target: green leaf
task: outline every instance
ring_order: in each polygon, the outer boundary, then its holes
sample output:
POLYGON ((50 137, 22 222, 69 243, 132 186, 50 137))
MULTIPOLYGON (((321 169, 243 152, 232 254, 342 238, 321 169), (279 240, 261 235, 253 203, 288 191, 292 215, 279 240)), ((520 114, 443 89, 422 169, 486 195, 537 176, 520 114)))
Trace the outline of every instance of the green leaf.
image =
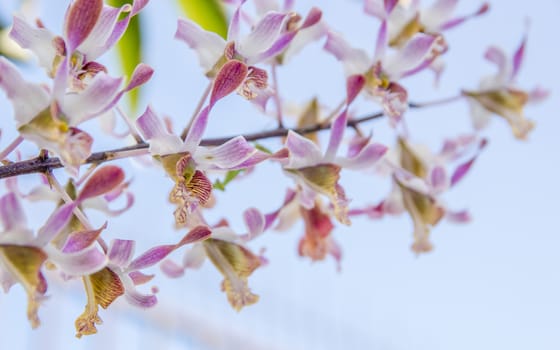
POLYGON ((228 22, 224 8, 219 0, 178 0, 178 2, 185 15, 206 30, 214 32, 224 38, 227 36, 228 22))
POLYGON ((243 171, 241 170, 232 170, 227 172, 225 176, 223 181, 222 181, 218 179, 214 182, 213 187, 213 188, 218 190, 225 191, 225 187, 243 171))
MULTIPOLYGON (((117 45, 117 49, 121 68, 123 73, 130 78, 135 68, 142 61, 142 42, 141 21, 143 16, 141 12, 132 18, 125 33, 119 41, 117 45)), ((140 87, 129 91, 126 95, 130 104, 132 115, 136 114, 138 107, 140 92, 140 87)), ((108 3, 112 6, 119 7, 127 3, 132 3, 132 0, 109 0, 108 3)))

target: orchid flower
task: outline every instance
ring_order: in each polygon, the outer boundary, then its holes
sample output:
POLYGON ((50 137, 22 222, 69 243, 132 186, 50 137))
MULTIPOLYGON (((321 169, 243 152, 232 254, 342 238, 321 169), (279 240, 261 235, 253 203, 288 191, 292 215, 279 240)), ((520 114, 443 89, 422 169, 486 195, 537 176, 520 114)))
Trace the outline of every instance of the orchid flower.
POLYGON ((91 153, 93 138, 87 133, 77 128, 79 124, 101 115, 114 107, 124 93, 131 90, 147 81, 153 72, 151 68, 142 64, 137 67, 129 83, 125 88, 121 89, 122 79, 113 78, 102 72, 95 75, 87 87, 78 92, 66 92, 65 87, 61 90, 56 90, 56 82, 53 89, 25 81, 15 66, 4 58, 0 56, 0 88, 5 91, 13 106, 16 125, 21 136, 35 143, 39 148, 51 151, 58 155, 68 171, 76 176, 79 165, 83 163, 91 153))
POLYGON ((467 211, 450 211, 440 199, 441 194, 457 184, 467 173, 486 144, 485 140, 479 140, 475 137, 469 136, 446 141, 439 154, 434 155, 418 146, 413 148, 405 139, 399 138, 397 152, 388 155, 387 160, 381 167, 385 166, 384 171, 390 170, 394 181, 393 190, 385 200, 379 204, 362 210, 351 210, 350 215, 365 214, 372 218, 380 218, 385 214, 398 215, 405 211, 409 213, 414 225, 414 241, 411 249, 418 254, 431 251, 433 247, 429 239, 430 230, 440 222, 444 217, 453 222, 465 222, 470 220, 470 216, 467 211), (450 176, 446 168, 446 164, 463 158, 474 149, 474 154, 466 161, 459 164, 450 176), (395 163, 391 158, 397 158, 395 163))
MULTIPOLYGON (((170 277, 176 278, 182 276, 186 268, 199 268, 207 257, 223 276, 222 289, 226 294, 230 305, 237 311, 246 306, 256 303, 259 299, 258 295, 253 294, 248 285, 248 277, 259 267, 265 263, 264 258, 254 254, 244 246, 242 237, 237 235, 225 222, 210 229, 211 234, 200 242, 194 244, 185 254, 181 265, 169 260, 164 261, 161 266, 163 272, 170 277)), ((245 216, 245 222, 251 235, 259 235, 264 228, 263 218, 256 209, 250 209, 245 216)))
POLYGON ((63 26, 63 36, 58 36, 45 28, 39 20, 36 27, 28 23, 25 19, 18 15, 14 16, 13 27, 9 35, 23 48, 29 49, 37 55, 40 65, 46 69, 49 76, 56 79, 60 85, 69 87, 73 91, 83 90, 87 84, 89 79, 101 72, 107 73, 106 68, 95 60, 114 46, 124 33, 132 17, 146 6, 149 0, 134 0, 132 4, 125 4, 118 9, 104 4, 102 0, 75 0, 67 9, 63 26))
POLYGON ((497 66, 498 70, 496 75, 487 77, 482 80, 478 91, 464 90, 463 95, 467 97, 469 101, 474 125, 476 129, 480 129, 486 126, 490 119, 491 115, 495 114, 504 118, 511 126, 514 136, 519 139, 526 139, 528 134, 534 128, 534 122, 525 118, 523 109, 526 104, 532 102, 537 102, 545 98, 549 94, 545 91, 536 87, 533 91, 527 92, 517 88, 515 80, 521 66, 525 52, 526 38, 524 38, 510 61, 507 56, 502 50, 496 47, 491 47, 486 51, 485 58, 497 66))
POLYGON ((75 322, 77 337, 97 333, 96 324, 103 323, 98 314, 99 305, 105 309, 120 296, 124 295, 129 303, 138 307, 147 308, 154 306, 157 302, 155 294, 142 294, 136 290, 136 286, 149 282, 154 276, 145 274, 139 271, 157 264, 177 249, 187 244, 191 244, 208 238, 210 231, 203 227, 196 227, 185 235, 181 241, 176 244, 162 245, 153 247, 133 260, 135 241, 116 239, 112 241, 107 254, 109 261, 105 268, 84 278, 88 301, 84 311, 75 322))
MULTIPOLYGON (((240 22, 242 1, 234 13, 229 26, 227 41, 215 33, 204 30, 197 24, 192 21, 179 19, 175 37, 184 42, 197 53, 200 64, 208 77, 212 78, 218 75, 220 71, 228 61, 238 61, 243 65, 244 77, 239 80, 235 90, 247 99, 254 99, 261 95, 268 96, 272 92, 268 91, 268 75, 266 71, 253 65, 275 57, 283 52, 294 38, 298 32, 314 25, 321 19, 321 12, 316 9, 312 10, 301 26, 297 25, 299 17, 292 13, 268 12, 256 23, 250 33, 245 36, 240 35, 240 22)), ((262 96, 258 98, 263 100, 262 96)))
POLYGON ((348 79, 360 77, 364 80, 363 90, 380 102, 385 112, 394 126, 408 107, 408 94, 405 88, 396 81, 402 78, 414 74, 427 67, 439 54, 438 48, 440 37, 419 33, 415 34, 407 44, 391 55, 387 55, 387 24, 385 20, 381 26, 377 40, 376 51, 372 60, 364 50, 353 48, 344 40, 342 36, 332 31, 328 33, 328 38, 324 47, 326 51, 334 55, 336 59, 342 62, 348 79))
POLYGON ((137 126, 141 134, 150 143, 150 153, 159 160, 164 168, 176 184, 170 194, 170 200, 178 205, 175 214, 176 224, 182 226, 189 226, 196 225, 198 221, 188 222, 188 216, 194 214, 199 206, 203 206, 210 200, 212 185, 205 172, 212 170, 223 171, 241 169, 253 166, 267 157, 253 147, 241 136, 236 137, 217 147, 204 147, 200 145, 207 121, 210 108, 205 108, 195 119, 184 141, 179 137, 167 131, 163 123, 149 106, 144 113, 137 121, 137 126))
MULTIPOLYGON (((390 47, 403 47, 416 33, 423 33, 440 37, 442 32, 458 25, 469 19, 483 14, 488 11, 489 7, 487 3, 483 3, 474 13, 457 17, 452 17, 459 0, 436 0, 430 7, 420 8, 420 0, 366 0, 364 8, 366 13, 376 17, 383 21, 387 21, 388 40, 390 47)), ((448 44, 442 44, 446 47, 448 44)))
POLYGON ((73 249, 67 249, 68 245, 61 249, 49 244, 69 222, 72 214, 73 205, 65 205, 58 208, 49 218, 44 226, 34 235, 31 229, 27 227, 25 215, 18 198, 14 193, 9 193, 0 198, 0 219, 4 230, 0 234, 0 281, 6 293, 14 283, 20 283, 24 288, 28 296, 28 318, 35 329, 39 324, 37 311, 41 301, 44 297, 47 287, 46 281, 41 270, 44 263, 48 261, 67 275, 81 275, 93 273, 102 269, 108 263, 105 255, 99 251, 95 245, 91 244, 77 246, 73 249))
POLYGON ((328 147, 324 154, 314 142, 290 130, 286 139, 285 144, 288 154, 286 158, 279 158, 286 173, 293 178, 302 189, 301 202, 303 207, 310 209, 314 208, 316 196, 320 194, 327 196, 330 200, 334 208, 335 217, 342 223, 346 224, 350 223, 347 217, 347 201, 343 189, 339 184, 340 172, 342 168, 355 169, 361 169, 371 166, 385 154, 387 148, 381 144, 369 143, 356 155, 350 158, 336 156, 339 147, 347 124, 347 111, 345 110, 333 121, 328 147))

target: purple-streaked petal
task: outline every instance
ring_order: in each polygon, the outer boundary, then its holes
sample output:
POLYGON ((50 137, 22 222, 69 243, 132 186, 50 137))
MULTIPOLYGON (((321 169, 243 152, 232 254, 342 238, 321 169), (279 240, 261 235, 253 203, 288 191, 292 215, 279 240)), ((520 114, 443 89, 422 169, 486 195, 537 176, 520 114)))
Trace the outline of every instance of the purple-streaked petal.
POLYGON ((266 223, 264 215, 256 208, 249 208, 243 213, 243 217, 248 233, 242 238, 246 241, 253 239, 260 235, 264 232, 266 223))
POLYGON ((66 274, 72 276, 78 276, 89 275, 101 270, 107 265, 108 259, 106 255, 100 252, 98 248, 94 245, 89 246, 91 247, 72 253, 66 253, 59 251, 52 246, 47 246, 46 249, 50 259, 66 274))
POLYGON ((347 93, 346 101, 347 107, 351 104, 361 91, 365 84, 365 77, 362 75, 355 75, 348 77, 346 83, 346 95, 347 93))
POLYGON ((134 253, 135 241, 127 240, 116 239, 111 242, 108 252, 108 257, 111 264, 123 268, 127 266, 131 260, 134 253))
POLYGON ((475 155, 465 163, 459 165, 454 171, 451 177, 451 181, 450 186, 455 186, 468 172, 471 168, 477 158, 486 145, 488 140, 482 139, 480 143, 475 155))
POLYGON ((266 60, 274 57, 282 52, 292 41, 298 32, 293 31, 283 34, 266 50, 257 55, 247 58, 247 64, 255 64, 266 60))
POLYGON ((144 138, 144 139, 149 140, 166 137, 169 135, 162 121, 158 117, 150 105, 149 104, 144 113, 137 119, 136 124, 138 130, 144 138))
POLYGON ((455 211, 451 211, 447 210, 445 214, 445 218, 450 221, 456 223, 466 223, 471 221, 472 219, 470 214, 467 210, 455 211))
POLYGON ((454 27, 462 23, 471 18, 473 18, 481 15, 485 13, 489 10, 489 4, 487 3, 483 3, 475 12, 467 15, 455 18, 452 19, 442 24, 440 24, 440 30, 446 30, 454 27))
POLYGON ((123 171, 119 166, 109 165, 99 169, 92 175, 88 179, 77 198, 77 201, 81 201, 89 198, 96 197, 111 191, 121 184, 124 180, 125 175, 123 171))
POLYGON ((194 154, 197 146, 199 145, 205 130, 208 121, 208 117, 211 107, 207 106, 199 113, 193 122, 188 132, 184 142, 184 148, 194 154))
POLYGON ((435 194, 438 194, 444 191, 448 186, 448 179, 446 171, 443 166, 437 165, 431 169, 429 178, 432 189, 435 194))
POLYGON ((525 35, 523 39, 520 44, 520 45, 514 54, 513 59, 513 65, 511 75, 511 76, 512 81, 517 75, 522 64, 524 55, 527 38, 525 35))
POLYGON ((96 242, 100 235, 103 230, 107 227, 107 222, 103 226, 98 229, 82 231, 72 232, 68 237, 62 248, 62 253, 76 253, 85 249, 91 246, 96 242))
POLYGON ((235 48, 241 55, 249 59, 255 57, 271 48, 276 41, 280 38, 285 27, 285 23, 288 18, 288 14, 273 12, 268 12, 256 25, 250 34, 238 41, 237 39, 235 48))
POLYGON ((176 249, 177 245, 161 245, 150 249, 132 261, 128 267, 127 271, 133 271, 143 269, 154 265, 159 262, 176 249))
POLYGON ((152 280, 155 276, 156 275, 150 274, 150 275, 142 273, 143 272, 137 271, 133 271, 128 274, 134 284, 135 285, 139 285, 147 283, 152 280))
POLYGON ((366 0, 364 6, 364 10, 366 13, 376 17, 380 19, 384 19, 391 13, 398 2, 398 0, 366 0))
POLYGON ((210 237, 212 232, 211 231, 207 226, 199 225, 201 226, 197 226, 187 233, 183 238, 176 246, 176 248, 178 248, 184 245, 196 243, 204 240, 210 237))
POLYGON ((38 59, 40 65, 45 68, 49 73, 53 68, 53 61, 57 53, 56 47, 53 44, 53 40, 55 39, 55 35, 45 28, 39 28, 32 26, 22 18, 16 15, 13 18, 12 28, 10 32, 10 37, 23 48, 29 49, 34 52, 38 59))
POLYGON ((486 50, 484 57, 489 61, 497 65, 498 71, 498 76, 504 77, 508 74, 512 74, 508 71, 510 70, 508 59, 504 51, 497 47, 491 46, 486 50))
POLYGON ((43 246, 51 241, 68 223, 73 214, 72 213, 77 204, 70 203, 61 206, 48 218, 46 223, 41 228, 38 232, 36 240, 36 244, 39 246, 43 246))
POLYGON ((238 170, 250 168, 254 167, 256 165, 261 162, 270 158, 271 156, 268 154, 260 151, 256 151, 256 152, 244 161, 232 167, 228 168, 230 170, 238 170))
POLYGON ((26 218, 20 203, 17 197, 14 193, 9 193, 0 198, 0 218, 4 231, 9 231, 22 229, 26 229, 26 218))
POLYGON ((18 127, 29 122, 49 105, 50 97, 47 91, 42 87, 38 85, 27 83, 23 78, 16 67, 4 57, 0 57, 0 87, 6 94, 13 106, 16 122, 18 127))
POLYGON ((346 128, 347 122, 347 111, 345 108, 333 122, 331 126, 331 130, 330 134, 329 143, 324 158, 325 162, 332 162, 335 157, 343 137, 346 128))
POLYGON ((154 71, 149 65, 143 63, 139 63, 135 68, 129 82, 127 86, 124 90, 126 92, 131 90, 147 82, 152 76, 154 71))
POLYGON ((70 120, 70 125, 75 126, 89 119, 97 116, 103 113, 116 104, 115 98, 120 94, 119 88, 122 82, 122 78, 113 78, 102 72, 96 75, 88 86, 84 90, 79 93, 66 95, 60 102, 62 110, 70 120))
POLYGON ((247 0, 241 0, 238 5, 232 16, 231 20, 229 24, 227 36, 228 41, 235 41, 239 39, 240 25, 241 11, 241 7, 245 2, 247 0))
MULTIPOLYGON (((125 291, 124 295, 127 301, 131 304, 138 307, 143 308, 148 308, 154 306, 157 302, 157 297, 153 294, 143 294, 137 291, 137 290, 132 279, 129 275, 122 275, 121 273, 120 277, 122 282, 124 286, 125 291)), ((154 289, 151 290, 154 291, 154 289)))
POLYGON ((436 36, 419 33, 413 36, 402 49, 401 49, 389 60, 384 63, 384 70, 391 78, 396 79, 408 71, 414 70, 416 68, 432 58, 435 44, 439 37, 436 36))
POLYGON ((210 97, 210 106, 213 106, 217 101, 235 91, 236 91, 246 78, 249 70, 249 67, 243 62, 236 60, 230 60, 221 67, 215 78, 210 97))
POLYGON ((337 158, 336 163, 341 165, 344 168, 357 170, 369 167, 373 165, 384 156, 388 149, 386 146, 378 143, 370 143, 361 149, 359 153, 355 156, 351 158, 337 158))
POLYGON ((70 54, 89 36, 96 24, 101 14, 103 7, 103 0, 75 0, 69 7, 65 21, 65 36, 67 39, 68 50, 70 54))
POLYGON ((382 59, 386 56, 386 51, 389 45, 388 40, 389 42, 388 33, 388 25, 385 19, 381 24, 377 37, 376 42, 374 57, 373 61, 378 61, 382 59))
POLYGON ((183 276, 185 271, 183 267, 171 260, 165 260, 160 264, 160 268, 163 273, 168 277, 173 278, 178 278, 183 276))
POLYGON ((223 55, 226 45, 225 40, 215 33, 204 30, 197 24, 189 20, 178 19, 177 30, 174 37, 184 42, 192 49, 196 51, 200 64, 206 73, 212 70, 214 66, 223 55))
POLYGON ((86 57, 90 61, 95 59, 111 48, 122 36, 126 30, 131 19, 135 15, 147 4, 148 0, 135 0, 132 5, 125 4, 119 8, 104 6, 96 25, 93 29, 90 34, 78 48, 86 57), (128 12, 123 19, 122 14, 128 12))
POLYGON ((322 161, 323 157, 317 145, 310 140, 290 130, 286 138, 285 144, 289 152, 289 161, 286 167, 297 169, 306 166, 318 164, 322 161))
POLYGON ((196 154, 195 159, 198 164, 207 163, 221 169, 230 169, 240 164, 245 161, 256 152, 255 148, 248 143, 243 136, 238 136, 219 146, 211 148, 201 147, 198 148, 196 154))
POLYGON ((344 40, 342 36, 336 33, 329 32, 327 36, 327 40, 324 47, 326 51, 334 55, 336 59, 342 62, 347 76, 359 74, 364 74, 370 67, 372 63, 365 51, 353 48, 344 40))

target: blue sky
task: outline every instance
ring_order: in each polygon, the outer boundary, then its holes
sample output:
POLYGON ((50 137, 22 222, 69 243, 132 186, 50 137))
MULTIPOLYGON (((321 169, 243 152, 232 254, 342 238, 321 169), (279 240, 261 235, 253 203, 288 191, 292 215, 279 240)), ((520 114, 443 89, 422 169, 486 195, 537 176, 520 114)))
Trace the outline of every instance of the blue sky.
MULTIPOLYGON (((105 322, 97 336, 76 340, 73 336, 73 321, 86 303, 77 282, 66 284, 51 283, 51 297, 40 312, 44 326, 31 332, 24 315, 25 296, 19 287, 0 297, 0 338, 17 349, 48 348, 94 349, 99 347, 148 349, 155 347, 169 349, 236 349, 241 342, 256 349, 497 349, 558 349, 560 345, 560 285, 557 271, 560 266, 558 216, 560 166, 556 152, 559 148, 558 87, 560 52, 551 33, 560 14, 560 3, 554 0, 514 1, 491 1, 491 12, 445 34, 452 47, 445 59, 448 65, 438 90, 432 91, 429 73, 406 81, 412 100, 421 101, 452 95, 462 87, 476 87, 481 76, 493 73, 493 67, 481 58, 487 45, 498 44, 511 53, 518 46, 529 18, 528 53, 518 81, 526 89, 539 85, 552 91, 545 103, 526 108, 526 114, 538 124, 526 142, 515 141, 507 124, 496 117, 484 133, 491 141, 466 179, 445 198, 452 208, 470 208, 474 221, 466 225, 440 224, 433 232, 434 252, 417 258, 409 249, 413 225, 406 216, 375 221, 356 219, 350 228, 338 228, 334 234, 344 251, 342 272, 337 273, 333 261, 313 264, 296 256, 296 245, 302 231, 300 226, 289 232, 269 234, 251 245, 256 249, 266 246, 270 265, 257 271, 249 280, 253 290, 261 296, 261 302, 238 313, 231 309, 219 287, 220 275, 208 264, 176 281, 158 277, 160 305, 152 311, 138 311, 121 301, 100 313, 105 322)), ((157 69, 144 97, 161 113, 172 115, 179 130, 205 87, 194 55, 181 43, 174 40, 176 10, 154 1, 147 7, 149 32, 146 60, 157 69)), ((127 168, 138 196, 135 207, 122 217, 110 221, 110 236, 143 240, 139 250, 155 243, 175 242, 182 234, 172 229, 171 207, 165 202, 171 183, 161 172, 121 161, 127 168)), ((310 48, 281 73, 281 84, 298 103, 318 93, 330 106, 339 102, 342 91, 342 69, 329 57, 322 57, 319 44, 310 48)), ((282 177, 276 165, 266 165, 253 177, 231 185, 212 214, 216 219, 226 214, 234 228, 242 229, 241 212, 250 205, 269 211, 278 205, 290 181, 282 177)), ((442 136, 470 130, 467 103, 459 102, 450 105, 411 112, 407 117, 414 139, 438 148, 442 136)), ((360 1, 332 1, 322 5, 326 19, 355 45, 373 49, 376 21, 361 14, 360 1)), ((248 104, 236 98, 227 98, 216 107, 207 135, 219 136, 274 127, 273 119, 257 116, 248 104)), ((389 191, 388 181, 344 172, 343 179, 356 203, 372 203, 389 191)), ((45 6, 47 26, 57 31, 56 18, 63 16, 64 1, 55 1, 62 6, 45 6)), ((393 135, 384 120, 370 124, 378 140, 391 142, 393 135)), ((479 3, 462 0, 458 13, 468 13, 479 3)), ((98 147, 115 145, 117 141, 103 140, 98 147)), ((0 110, 11 110, 2 95, 0 110)), ((3 129, 12 122, 4 113, 3 129)), ((0 145, 5 145, 10 138, 1 138, 0 145)))

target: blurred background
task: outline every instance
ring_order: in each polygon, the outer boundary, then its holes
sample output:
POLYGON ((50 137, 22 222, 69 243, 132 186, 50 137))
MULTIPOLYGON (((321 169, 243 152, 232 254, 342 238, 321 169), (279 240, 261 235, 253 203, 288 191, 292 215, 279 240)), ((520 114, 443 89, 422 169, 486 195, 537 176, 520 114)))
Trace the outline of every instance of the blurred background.
MULTIPOLYGON (((254 252, 264 247, 270 263, 250 276, 249 284, 261 301, 236 313, 220 290, 221 275, 207 262, 200 270, 190 271, 177 280, 156 276, 159 304, 151 310, 138 310, 121 300, 99 314, 104 321, 97 335, 75 339, 74 322, 86 303, 79 281, 49 284, 50 297, 40 310, 41 328, 32 331, 25 317, 26 295, 19 286, 0 296, 0 349, 331 349, 560 349, 560 253, 559 207, 560 186, 558 97, 560 52, 555 34, 560 13, 560 2, 553 0, 516 1, 494 0, 488 13, 445 33, 451 49, 443 58, 447 66, 437 88, 428 72, 403 81, 413 102, 424 102, 454 95, 462 88, 477 88, 480 78, 496 71, 482 56, 489 45, 498 45, 511 55, 528 32, 527 54, 517 82, 527 91, 537 85, 552 91, 547 100, 524 111, 537 125, 527 141, 517 141, 504 121, 496 116, 482 134, 491 140, 467 177, 444 198, 451 209, 469 208, 474 221, 463 226, 442 222, 432 231, 433 252, 418 257, 409 250, 412 239, 412 221, 406 216, 373 221, 356 217, 351 227, 337 227, 333 235, 343 249, 342 269, 339 273, 333 260, 315 263, 297 256, 297 243, 303 232, 302 224, 282 233, 271 232, 251 243, 254 252)), ((180 10, 174 2, 151 1, 142 14, 144 61, 157 69, 153 79, 145 87, 139 103, 141 112, 149 102, 159 113, 173 119, 176 131, 182 129, 207 84, 194 54, 184 44, 173 39, 180 10)), ((108 238, 138 239, 137 253, 157 244, 176 242, 184 233, 172 228, 172 207, 166 200, 172 184, 159 169, 127 160, 115 162, 125 167, 137 200, 131 211, 109 221, 108 238)), ((322 51, 323 41, 312 44, 278 72, 284 99, 303 105, 316 95, 327 106, 334 107, 344 94, 343 71, 337 62, 322 51)), ((286 188, 292 185, 276 164, 265 164, 250 176, 230 184, 225 193, 218 193, 218 204, 208 217, 213 223, 226 216, 235 230, 243 231, 242 212, 251 205, 269 213, 281 204, 286 188)), ((469 108, 463 100, 451 104, 410 111, 406 117, 413 140, 438 151, 443 138, 471 131, 469 108)), ((312 5, 321 6, 326 22, 345 35, 351 44, 372 52, 379 22, 363 14, 361 1, 333 0, 321 3, 298 1, 295 7, 303 13, 312 5)), ((275 119, 258 114, 250 104, 232 95, 215 106, 207 131, 208 138, 275 128, 275 119)), ((343 172, 342 181, 354 206, 376 203, 390 191, 390 180, 373 175, 343 172)), ((39 1, 37 12, 47 27, 59 34, 67 1, 39 1)), ((11 106, 3 94, 0 98, 2 148, 14 138, 11 106)), ((385 119, 366 124, 365 130, 372 129, 376 140, 392 146, 395 136, 385 119)), ((3 0, 0 5, 1 22, 8 26, 18 2, 3 0)), ((38 205, 27 215, 32 227, 38 227, 50 207, 38 205)), ((124 141, 101 136, 94 145, 95 151, 119 147, 124 141)), ((46 81, 45 74, 25 63, 21 67, 32 80, 46 81)), ((470 13, 481 4, 477 1, 460 1, 456 14, 470 13)), ((378 111, 362 101, 356 112, 361 115, 378 111)), ((37 177, 21 178, 21 186, 33 186, 37 177)), ((103 63, 115 68, 118 58, 108 55, 103 63)), ((34 147, 22 148, 22 156, 34 156, 34 147)), ((102 224, 104 217, 93 212, 92 221, 102 224)), ((278 148, 278 140, 264 144, 278 148)), ((171 257, 180 260, 181 251, 171 257)))

